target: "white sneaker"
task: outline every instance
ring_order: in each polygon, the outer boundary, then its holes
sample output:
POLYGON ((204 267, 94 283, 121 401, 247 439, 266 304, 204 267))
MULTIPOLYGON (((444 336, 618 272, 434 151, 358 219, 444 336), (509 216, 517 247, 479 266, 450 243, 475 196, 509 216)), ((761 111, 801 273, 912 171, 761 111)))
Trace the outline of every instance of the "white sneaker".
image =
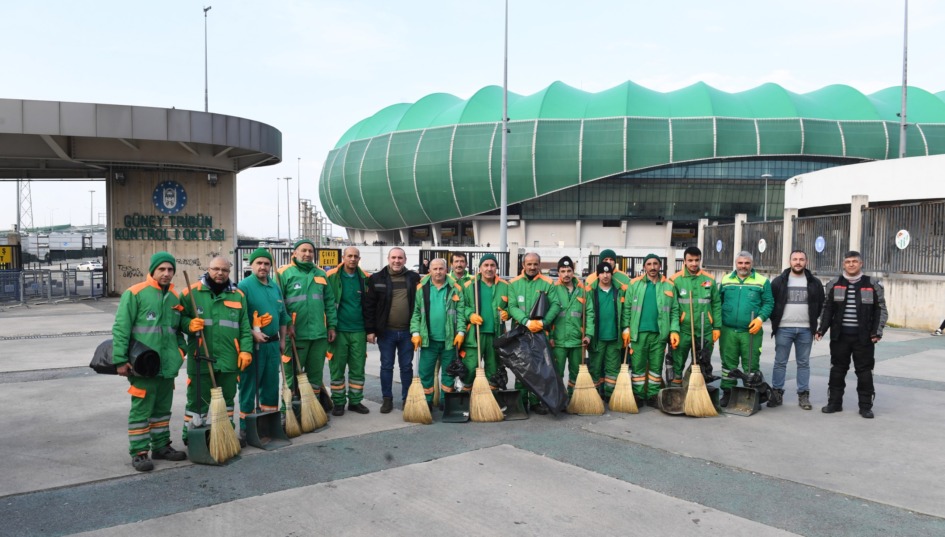
POLYGON ((931 333, 932 336, 939 336, 943 335, 943 331, 940 329, 938 329, 931 333))

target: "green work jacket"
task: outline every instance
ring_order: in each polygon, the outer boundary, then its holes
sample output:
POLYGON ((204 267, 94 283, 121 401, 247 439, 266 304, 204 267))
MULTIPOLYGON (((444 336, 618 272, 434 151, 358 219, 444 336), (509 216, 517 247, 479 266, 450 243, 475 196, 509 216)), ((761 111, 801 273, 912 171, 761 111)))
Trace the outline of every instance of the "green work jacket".
POLYGON ((289 324, 290 319, 284 304, 281 292, 274 280, 270 278, 267 283, 263 283, 252 273, 251 275, 241 280, 237 287, 243 292, 246 299, 248 310, 247 314, 252 328, 253 313, 257 311, 260 317, 268 313, 273 317, 269 325, 261 328, 262 333, 270 338, 279 334, 280 328, 289 324))
MULTIPOLYGON (((419 284, 416 291, 413 311, 410 323, 410 332, 422 336, 422 347, 428 347, 431 340, 430 336, 431 328, 428 313, 430 309, 432 280, 427 278, 427 281, 419 284)), ((462 305, 462 290, 459 285, 451 284, 448 279, 444 284, 447 288, 445 295, 445 314, 444 347, 447 351, 453 348, 453 340, 460 322, 459 316, 462 305)))
POLYGON ((293 258, 293 262, 278 269, 279 282, 290 318, 295 313, 295 338, 301 340, 327 339, 329 329, 334 330, 337 325, 337 315, 334 292, 330 289, 326 273, 316 265, 311 272, 305 272, 296 265, 293 258))
POLYGON ((748 330, 748 326, 755 316, 763 321, 767 320, 773 311, 774 303, 770 282, 766 277, 753 270, 744 280, 740 279, 735 271, 723 277, 719 285, 721 301, 722 323, 725 327, 744 332, 748 330))
POLYGON ((160 376, 164 378, 176 378, 183 362, 183 358, 179 349, 183 347, 185 343, 180 330, 182 306, 172 283, 165 293, 150 274, 147 280, 130 287, 121 296, 112 331, 113 337, 113 363, 120 366, 128 362, 128 353, 133 338, 159 353, 161 363, 160 376))
POLYGON ((554 282, 548 277, 540 273, 532 279, 528 279, 524 271, 509 282, 509 314, 514 321, 521 325, 525 325, 529 319, 529 315, 534 304, 538 298, 540 292, 546 293, 548 297, 550 308, 542 320, 546 330, 550 328, 562 308, 557 299, 557 294, 554 290, 554 282))
POLYGON ((554 285, 553 290, 561 309, 550 328, 552 341, 554 341, 556 347, 573 348, 582 346, 582 338, 584 333, 592 336, 595 332, 595 313, 593 300, 587 300, 588 292, 580 282, 574 281, 575 289, 573 293, 568 293, 568 288, 559 282, 554 285))
MULTIPOLYGON (((676 292, 673 283, 664 276, 660 276, 659 280, 656 284, 655 294, 658 317, 659 339, 663 341, 668 339, 670 333, 679 333, 679 307, 676 297, 676 292)), ((639 327, 643 312, 642 309, 644 297, 646 290, 646 276, 642 275, 632 280, 625 296, 626 304, 623 312, 622 325, 630 328, 631 341, 637 341, 639 337, 639 327)))
MULTIPOLYGON (((204 335, 212 358, 216 360, 213 364, 213 370, 223 372, 239 372, 237 360, 240 351, 252 353, 254 341, 252 337, 250 315, 244 294, 231 282, 229 287, 218 295, 214 296, 206 282, 208 277, 206 273, 200 280, 183 291, 181 298, 183 308, 181 326, 189 334, 187 347, 189 356, 204 352, 203 347, 198 348, 198 337, 189 331, 189 322, 197 316, 205 321, 204 335), (196 312, 191 301, 191 294, 196 304, 196 312)), ((196 374, 198 365, 196 360, 188 360, 188 376, 196 374)), ((200 367, 205 368, 207 364, 200 362, 200 367)))
POLYGON ((714 279, 711 275, 701 270, 697 274, 691 275, 685 268, 669 278, 676 288, 676 296, 679 307, 680 328, 683 333, 691 334, 694 327, 696 335, 701 335, 704 328, 707 337, 711 337, 711 331, 720 329, 722 321, 721 316, 721 301, 718 288, 714 279), (693 313, 690 321, 690 305, 693 313))
MULTIPOLYGON (((480 316, 493 315, 493 325, 496 331, 494 336, 498 337, 506 332, 505 323, 501 319, 501 312, 509 313, 509 298, 510 286, 507 282, 497 277, 492 287, 492 301, 491 305, 480 304, 479 311, 480 316)), ((461 321, 457 327, 457 331, 466 333, 466 346, 475 348, 478 344, 475 327, 469 323, 470 316, 476 312, 475 285, 484 285, 481 280, 481 276, 478 275, 464 285, 463 292, 462 309, 460 313, 461 321)))

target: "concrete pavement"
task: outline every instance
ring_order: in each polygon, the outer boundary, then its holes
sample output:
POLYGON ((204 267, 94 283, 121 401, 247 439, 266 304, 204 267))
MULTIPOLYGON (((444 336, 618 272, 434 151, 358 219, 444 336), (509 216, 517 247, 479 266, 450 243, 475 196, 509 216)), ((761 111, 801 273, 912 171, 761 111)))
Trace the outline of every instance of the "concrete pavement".
MULTIPOLYGON (((381 416, 376 346, 370 349, 366 395, 372 414, 334 417, 327 428, 295 439, 293 445, 271 453, 247 447, 240 460, 221 468, 156 460, 156 471, 141 475, 131 468, 125 431, 128 403, 124 379, 95 374, 86 366, 97 343, 108 338, 117 300, 106 300, 11 308, 0 310, 0 424, 0 535, 63 535, 85 532, 95 535, 180 534, 195 529, 208 536, 244 531, 260 534, 302 534, 328 532, 349 535, 453 531, 472 534, 565 535, 622 529, 635 534, 700 535, 708 532, 738 535, 945 535, 945 490, 937 484, 938 471, 945 463, 940 411, 945 403, 945 339, 912 331, 889 329, 877 349, 875 420, 864 420, 856 413, 855 378, 850 372, 844 413, 822 415, 829 361, 827 340, 815 344, 812 354, 812 412, 798 408, 794 394, 794 363, 789 364, 784 406, 746 418, 728 415, 713 419, 676 418, 648 408, 635 415, 532 417, 528 420, 495 424, 405 425, 398 410, 381 416)), ((172 422, 174 444, 179 448, 185 375, 180 375, 172 422)), ((774 343, 766 336, 761 368, 770 379, 774 343)))

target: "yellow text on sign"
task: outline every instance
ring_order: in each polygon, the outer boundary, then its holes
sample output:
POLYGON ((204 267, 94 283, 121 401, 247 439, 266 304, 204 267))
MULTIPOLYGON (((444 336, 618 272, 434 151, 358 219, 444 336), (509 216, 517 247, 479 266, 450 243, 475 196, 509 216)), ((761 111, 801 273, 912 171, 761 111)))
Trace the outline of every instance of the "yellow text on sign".
POLYGON ((338 250, 319 250, 318 255, 319 260, 318 265, 323 267, 326 266, 335 266, 339 264, 339 254, 338 250))
POLYGON ((13 257, 12 248, 4 246, 0 246, 0 263, 13 263, 13 257))

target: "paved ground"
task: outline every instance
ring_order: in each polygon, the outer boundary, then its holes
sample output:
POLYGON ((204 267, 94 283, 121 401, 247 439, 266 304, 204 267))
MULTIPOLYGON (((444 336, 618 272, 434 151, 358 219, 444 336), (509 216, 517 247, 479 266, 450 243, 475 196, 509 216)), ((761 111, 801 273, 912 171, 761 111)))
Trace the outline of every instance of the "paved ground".
MULTIPOLYGON (((424 531, 517 535, 570 535, 593 532, 669 535, 945 535, 945 490, 938 482, 945 459, 941 410, 945 404, 945 339, 892 328, 878 347, 876 420, 859 418, 853 391, 848 389, 844 413, 826 416, 817 410, 825 402, 828 342, 816 343, 812 355, 812 398, 817 408, 809 413, 796 406, 791 363, 785 405, 750 417, 725 416, 712 419, 676 418, 648 408, 635 415, 608 413, 600 417, 532 416, 529 420, 491 424, 405 425, 399 411, 381 416, 376 347, 369 352, 367 403, 373 413, 333 418, 327 428, 295 439, 292 446, 269 452, 247 447, 240 459, 222 468, 156 460, 156 471, 140 475, 130 466, 125 428, 128 399, 123 378, 96 375, 86 366, 96 345, 109 336, 117 299, 0 309, 0 431, 0 535, 180 535, 195 530, 204 535, 305 535, 328 532, 342 535, 403 534, 424 531)), ((184 376, 180 376, 172 426, 176 445, 180 447, 184 376)), ((762 369, 770 377, 773 342, 766 338, 762 369)))

